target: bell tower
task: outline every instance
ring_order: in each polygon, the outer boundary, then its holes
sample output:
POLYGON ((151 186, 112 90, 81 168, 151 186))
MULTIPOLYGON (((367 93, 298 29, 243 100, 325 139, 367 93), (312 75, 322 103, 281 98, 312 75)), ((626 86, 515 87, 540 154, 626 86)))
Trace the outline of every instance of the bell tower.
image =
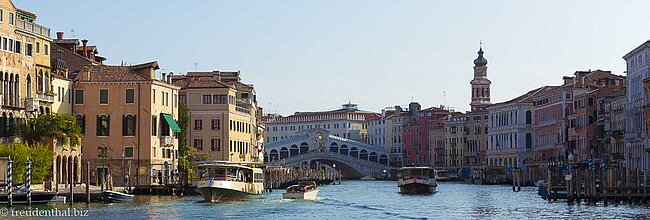
POLYGON ((474 61, 474 78, 470 81, 472 92, 471 90, 472 98, 471 103, 470 103, 472 111, 481 110, 490 105, 490 89, 491 81, 487 77, 487 60, 483 56, 484 53, 481 46, 478 52, 478 57, 474 61))

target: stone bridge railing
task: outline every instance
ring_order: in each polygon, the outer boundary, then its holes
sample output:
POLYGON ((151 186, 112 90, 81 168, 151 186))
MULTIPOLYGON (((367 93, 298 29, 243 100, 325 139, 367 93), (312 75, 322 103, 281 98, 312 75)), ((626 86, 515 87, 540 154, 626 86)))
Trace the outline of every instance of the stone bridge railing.
POLYGON ((285 159, 285 164, 290 165, 296 165, 306 161, 312 160, 325 159, 339 161, 355 169, 359 172, 365 176, 369 176, 375 173, 380 173, 387 168, 392 168, 388 165, 376 162, 362 159, 334 152, 326 151, 312 151, 306 153, 290 157, 285 159))

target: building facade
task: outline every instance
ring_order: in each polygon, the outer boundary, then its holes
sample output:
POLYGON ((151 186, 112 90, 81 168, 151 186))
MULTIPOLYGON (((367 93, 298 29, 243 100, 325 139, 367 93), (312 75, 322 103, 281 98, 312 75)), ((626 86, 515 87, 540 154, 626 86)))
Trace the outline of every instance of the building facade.
POLYGON ((176 121, 178 117, 178 92, 180 88, 171 84, 171 79, 167 78, 159 79, 155 78, 155 70, 159 69, 157 62, 152 62, 131 66, 118 66, 96 65, 84 66, 74 79, 73 106, 73 112, 84 133, 82 140, 83 162, 91 162, 91 183, 100 184, 110 181, 116 186, 161 184, 157 177, 162 175, 164 184, 173 182, 177 176, 176 168, 178 163, 178 141, 175 134, 181 131, 176 121), (124 181, 128 175, 129 182, 124 181))
MULTIPOLYGON (((403 134, 404 140, 404 147, 406 164, 423 165, 433 165, 435 161, 436 149, 434 142, 430 142, 429 131, 439 127, 446 122, 445 120, 449 112, 441 107, 442 108, 432 107, 414 112, 415 116, 405 125, 403 134)), ((419 104, 415 105, 409 109, 416 107, 419 109, 419 104)))
POLYGON ((643 81, 650 76, 650 39, 623 56, 626 62, 627 70, 627 80, 626 95, 627 99, 626 108, 625 155, 627 167, 631 169, 637 168, 644 169, 650 169, 650 156, 647 152, 648 145, 648 137, 645 133, 645 129, 643 125, 644 120, 643 107, 647 101, 644 92, 643 81))
POLYGON ((185 75, 172 76, 174 84, 180 87, 180 99, 187 107, 190 118, 187 137, 187 144, 208 155, 210 159, 216 160, 229 161, 260 162, 259 154, 262 150, 261 142, 263 127, 259 126, 258 114, 262 111, 257 106, 256 94, 252 85, 245 84, 240 81, 239 72, 225 72, 215 71, 213 72, 189 72, 185 75))
POLYGON ((483 166, 487 165, 486 161, 487 137, 488 130, 487 126, 488 118, 488 111, 485 109, 491 105, 490 87, 491 83, 487 76, 487 59, 484 58, 482 48, 480 48, 478 52, 478 56, 474 61, 474 68, 473 78, 470 83, 471 85, 471 94, 472 100, 470 104, 471 108, 471 111, 467 113, 467 140, 466 147, 464 154, 464 164, 471 166, 483 166))
POLYGON ((467 123, 467 117, 465 114, 458 112, 453 112, 448 115, 446 124, 445 125, 445 137, 446 141, 444 153, 445 157, 445 165, 447 168, 456 169, 460 168, 465 165, 464 155, 466 148, 468 130, 467 123))

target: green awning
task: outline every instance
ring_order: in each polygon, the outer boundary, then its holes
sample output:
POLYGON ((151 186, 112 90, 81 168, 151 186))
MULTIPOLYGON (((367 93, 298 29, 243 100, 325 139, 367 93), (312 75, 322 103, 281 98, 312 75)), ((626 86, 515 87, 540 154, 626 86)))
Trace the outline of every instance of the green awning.
POLYGON ((180 133, 181 131, 180 127, 179 126, 173 118, 174 117, 170 114, 168 114, 162 113, 162 115, 172 130, 172 131, 176 133, 180 133))

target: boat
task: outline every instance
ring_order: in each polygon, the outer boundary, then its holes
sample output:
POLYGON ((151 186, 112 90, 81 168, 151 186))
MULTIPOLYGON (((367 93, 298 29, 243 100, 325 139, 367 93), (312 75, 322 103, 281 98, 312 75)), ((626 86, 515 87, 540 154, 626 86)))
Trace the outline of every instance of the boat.
POLYGON ((303 182, 299 182, 299 184, 290 186, 286 188, 285 192, 283 194, 283 199, 292 199, 311 200, 315 200, 317 199, 317 195, 319 191, 316 182, 312 181, 301 181, 303 182))
POLYGON ((264 175, 262 169, 249 166, 247 164, 241 163, 222 161, 215 162, 200 162, 196 168, 198 172, 198 179, 193 180, 193 186, 196 186, 196 191, 200 193, 206 202, 217 202, 225 200, 240 200, 265 193, 264 184, 264 175))
POLYGON ((398 177, 398 186, 403 194, 427 194, 434 193, 437 187, 437 183, 435 179, 435 170, 430 167, 404 167, 399 170, 398 177))
POLYGON ((361 180, 376 180, 376 178, 371 176, 365 176, 360 179, 361 180))
MULTIPOLYGON (((46 204, 53 200, 57 196, 57 192, 37 191, 31 191, 31 204, 46 204)), ((19 190, 12 193, 12 204, 27 204, 27 192, 19 190)), ((8 192, 4 192, 0 194, 0 204, 8 204, 8 192)))
POLYGON ((105 201, 110 202, 128 202, 133 201, 134 197, 134 195, 108 190, 106 190, 102 192, 102 196, 105 201))

